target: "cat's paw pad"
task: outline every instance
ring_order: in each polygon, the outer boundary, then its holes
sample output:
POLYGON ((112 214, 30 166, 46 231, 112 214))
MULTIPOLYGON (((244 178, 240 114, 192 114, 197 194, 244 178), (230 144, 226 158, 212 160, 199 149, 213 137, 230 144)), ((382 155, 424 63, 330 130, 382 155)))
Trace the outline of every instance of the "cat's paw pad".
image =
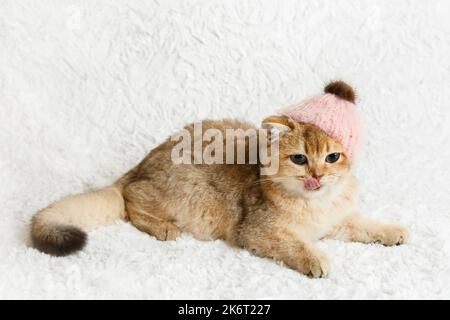
POLYGON ((318 252, 312 252, 304 256, 302 260, 300 271, 306 275, 313 278, 322 278, 327 276, 329 272, 329 263, 328 259, 324 253, 318 252))
POLYGON ((397 226, 386 226, 383 230, 383 231, 380 238, 377 242, 378 242, 386 246, 390 246, 401 245, 407 242, 409 238, 409 233, 407 229, 403 227, 397 226))

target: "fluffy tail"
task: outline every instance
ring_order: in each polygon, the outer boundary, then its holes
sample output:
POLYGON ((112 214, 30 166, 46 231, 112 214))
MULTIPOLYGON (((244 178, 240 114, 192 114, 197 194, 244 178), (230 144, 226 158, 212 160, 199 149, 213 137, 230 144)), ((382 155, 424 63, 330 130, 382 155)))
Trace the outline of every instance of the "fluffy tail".
POLYGON ((126 218, 124 201, 120 186, 112 186, 98 191, 74 196, 66 198, 49 206, 49 207, 37 213, 32 219, 31 232, 32 243, 35 248, 45 253, 55 256, 67 256, 80 250, 85 246, 87 239, 87 232, 102 226, 114 223, 117 220, 126 218))

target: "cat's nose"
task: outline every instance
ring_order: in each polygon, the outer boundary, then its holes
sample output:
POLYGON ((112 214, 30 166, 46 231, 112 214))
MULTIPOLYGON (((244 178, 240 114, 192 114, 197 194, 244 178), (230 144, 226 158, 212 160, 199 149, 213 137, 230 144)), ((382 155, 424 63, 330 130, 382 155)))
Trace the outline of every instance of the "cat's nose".
POLYGON ((320 182, 320 179, 325 175, 321 174, 322 175, 313 174, 312 177, 316 179, 316 180, 320 182))

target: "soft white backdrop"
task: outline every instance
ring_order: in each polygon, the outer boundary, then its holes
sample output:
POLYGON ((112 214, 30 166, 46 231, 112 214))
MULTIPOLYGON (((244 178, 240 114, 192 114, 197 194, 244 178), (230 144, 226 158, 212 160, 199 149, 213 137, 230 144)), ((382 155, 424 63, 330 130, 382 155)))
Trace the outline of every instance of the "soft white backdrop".
POLYGON ((450 1, 337 1, 255 0, 61 1, 1 0, 0 8, 0 298, 387 298, 450 298, 450 176, 449 172, 450 30, 450 1), (319 245, 330 255, 332 268, 329 279, 312 280, 267 260, 256 258, 242 250, 231 249, 221 242, 201 243, 187 236, 173 243, 159 242, 123 223, 91 233, 87 249, 76 256, 60 259, 52 258, 27 247, 27 229, 30 217, 39 209, 63 196, 108 184, 134 165, 151 149, 185 123, 206 118, 234 117, 257 122, 281 108, 320 92, 329 79, 342 79, 354 85, 359 94, 358 104, 366 122, 367 144, 357 172, 361 182, 361 206, 369 215, 406 225, 412 232, 411 244, 393 248, 327 241, 319 245))

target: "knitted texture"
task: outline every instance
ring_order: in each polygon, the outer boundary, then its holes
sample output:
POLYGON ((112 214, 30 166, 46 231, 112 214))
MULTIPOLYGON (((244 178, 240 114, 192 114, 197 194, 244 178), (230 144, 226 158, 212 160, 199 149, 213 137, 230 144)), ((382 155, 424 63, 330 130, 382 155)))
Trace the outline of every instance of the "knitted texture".
POLYGON ((356 159, 362 145, 363 137, 363 129, 362 122, 355 104, 330 93, 326 93, 305 101, 297 105, 292 106, 282 111, 282 114, 287 116, 298 122, 311 124, 316 126, 325 131, 328 135, 341 144, 344 148, 348 157, 353 161, 356 159))

